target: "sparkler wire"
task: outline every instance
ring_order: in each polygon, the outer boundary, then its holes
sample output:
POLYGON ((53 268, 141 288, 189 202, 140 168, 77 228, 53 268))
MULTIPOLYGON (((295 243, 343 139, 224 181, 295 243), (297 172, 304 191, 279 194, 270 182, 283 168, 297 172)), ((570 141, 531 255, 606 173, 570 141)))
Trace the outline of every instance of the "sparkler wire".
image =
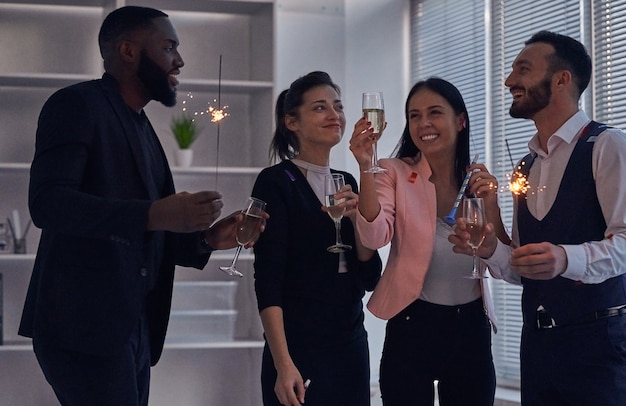
MULTIPOLYGON (((218 182, 219 155, 220 139, 220 127, 221 119, 217 123, 217 132, 216 155, 215 178, 215 190, 217 190, 218 182)), ((217 99, 218 109, 221 110, 221 89, 222 67, 222 54, 220 54, 219 59, 218 85, 218 95, 217 99)))

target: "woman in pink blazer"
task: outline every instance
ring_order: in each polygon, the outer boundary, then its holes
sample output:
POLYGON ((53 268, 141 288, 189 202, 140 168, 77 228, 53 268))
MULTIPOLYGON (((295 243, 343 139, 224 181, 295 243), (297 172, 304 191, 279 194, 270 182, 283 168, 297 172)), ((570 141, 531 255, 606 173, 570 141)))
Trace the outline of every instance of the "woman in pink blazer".
MULTIPOLYGON (((434 401, 434 381, 438 381, 439 405, 492 405, 495 391, 495 376, 491 352, 491 325, 486 310, 491 302, 482 280, 464 278, 472 269, 471 257, 454 253, 447 238, 453 229, 442 220, 450 212, 467 171, 473 171, 467 192, 485 198, 489 213, 497 213, 497 180, 480 164, 469 164, 469 117, 461 94, 451 83, 438 78, 430 78, 414 85, 407 98, 405 111, 406 125, 393 158, 379 160, 387 172, 378 174, 362 173, 360 177, 360 194, 358 206, 357 229, 363 244, 369 248, 377 249, 391 243, 389 257, 384 272, 367 305, 368 309, 377 317, 388 320, 380 370, 380 384, 384 405, 432 405, 434 401)), ((371 124, 363 118, 357 123, 349 145, 362 171, 370 168, 372 156, 371 124)), ((490 218, 502 239, 508 239, 500 218, 490 218)))

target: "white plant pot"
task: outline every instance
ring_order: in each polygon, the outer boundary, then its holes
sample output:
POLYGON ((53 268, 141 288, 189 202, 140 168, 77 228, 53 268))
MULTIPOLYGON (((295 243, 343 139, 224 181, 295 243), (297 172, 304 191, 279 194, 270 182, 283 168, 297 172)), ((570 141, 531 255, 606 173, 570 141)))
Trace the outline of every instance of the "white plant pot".
POLYGON ((191 149, 177 149, 175 152, 175 157, 176 165, 180 167, 190 167, 192 163, 193 159, 193 150, 191 149))

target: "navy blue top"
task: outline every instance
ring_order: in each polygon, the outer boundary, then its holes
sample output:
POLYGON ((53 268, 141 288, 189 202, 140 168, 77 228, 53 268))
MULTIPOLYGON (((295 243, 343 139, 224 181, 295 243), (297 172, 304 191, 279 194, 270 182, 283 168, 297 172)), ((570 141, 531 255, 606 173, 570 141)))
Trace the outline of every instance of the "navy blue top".
MULTIPOLYGON (((354 249, 345 253, 348 273, 338 273, 339 255, 327 252, 326 248, 335 243, 334 221, 321 209, 322 205, 302 173, 291 161, 284 161, 262 171, 256 180, 252 195, 267 202, 267 211, 270 216, 264 232, 254 247, 255 257, 255 286, 259 310, 272 306, 279 306, 283 310, 285 331, 290 347, 296 346, 305 347, 345 343, 365 334, 363 319, 362 298, 365 292, 373 290, 380 276, 382 265, 378 252, 367 262, 359 262, 354 249)), ((355 232, 350 220, 345 217, 342 221, 342 241, 347 244, 355 246, 355 232)), ((348 184, 357 192, 357 183, 350 173, 332 170, 343 174, 348 184)))

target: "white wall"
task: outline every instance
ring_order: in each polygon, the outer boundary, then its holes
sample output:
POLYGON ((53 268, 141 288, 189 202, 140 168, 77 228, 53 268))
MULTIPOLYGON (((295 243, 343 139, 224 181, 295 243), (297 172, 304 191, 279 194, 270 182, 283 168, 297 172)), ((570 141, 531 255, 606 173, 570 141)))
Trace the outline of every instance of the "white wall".
MULTIPOLYGON (((341 86, 347 121, 347 126, 343 141, 333 149, 331 156, 331 166, 347 170, 359 179, 357 164, 348 148, 348 143, 354 124, 361 115, 361 93, 370 90, 380 90, 384 92, 386 115, 388 126, 378 146, 379 157, 390 156, 404 127, 404 102, 409 89, 409 4, 408 0, 277 0, 275 80, 279 91, 287 87, 296 78, 314 70, 324 70, 341 86)), ((366 326, 369 334, 372 371, 372 382, 378 382, 378 367, 384 336, 384 322, 375 318, 366 311, 366 326)), ((381 253, 385 259, 387 252, 384 248, 381 253)))

